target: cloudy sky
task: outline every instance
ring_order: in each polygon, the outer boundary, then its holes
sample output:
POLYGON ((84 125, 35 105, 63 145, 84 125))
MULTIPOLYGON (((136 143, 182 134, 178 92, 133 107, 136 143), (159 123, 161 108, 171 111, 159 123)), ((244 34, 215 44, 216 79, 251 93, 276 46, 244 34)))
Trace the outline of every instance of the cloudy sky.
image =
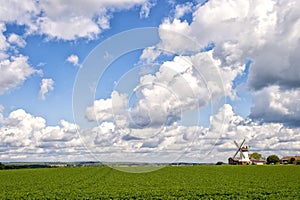
POLYGON ((280 156, 300 154, 300 0, 197 0, 193 1, 127 0, 110 0, 72 1, 56 0, 47 1, 29 0, 22 1, 10 0, 0 0, 0 161, 87 161, 92 160, 107 161, 172 162, 180 161, 199 162, 225 161, 235 153, 236 148, 233 141, 241 142, 245 138, 250 150, 266 155, 275 154, 280 156))

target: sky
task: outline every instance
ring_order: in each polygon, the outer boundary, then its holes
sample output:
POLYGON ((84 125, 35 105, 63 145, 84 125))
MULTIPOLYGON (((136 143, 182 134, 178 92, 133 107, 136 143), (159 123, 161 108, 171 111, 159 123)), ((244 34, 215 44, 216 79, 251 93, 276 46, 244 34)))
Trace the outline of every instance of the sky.
POLYGON ((71 1, 57 0, 49 1, 27 0, 23 1, 9 0, 0 0, 0 162, 35 161, 165 162, 226 162, 236 151, 235 140, 240 144, 244 138, 251 152, 258 152, 265 156, 275 154, 279 156, 300 155, 300 56, 300 2, 296 0, 196 0, 192 1, 154 0, 111 0, 71 1))

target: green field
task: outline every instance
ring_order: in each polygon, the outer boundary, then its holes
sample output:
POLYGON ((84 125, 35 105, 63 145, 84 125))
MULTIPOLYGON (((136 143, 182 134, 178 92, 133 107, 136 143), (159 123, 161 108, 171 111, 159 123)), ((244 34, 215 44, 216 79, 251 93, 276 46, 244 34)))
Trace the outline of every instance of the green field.
POLYGON ((36 169, 4 170, 0 171, 0 199, 16 199, 20 198, 31 199, 201 199, 199 198, 208 199, 300 199, 300 166, 184 166, 180 167, 166 167, 160 170, 148 173, 125 173, 106 167, 84 167, 72 168, 36 169))

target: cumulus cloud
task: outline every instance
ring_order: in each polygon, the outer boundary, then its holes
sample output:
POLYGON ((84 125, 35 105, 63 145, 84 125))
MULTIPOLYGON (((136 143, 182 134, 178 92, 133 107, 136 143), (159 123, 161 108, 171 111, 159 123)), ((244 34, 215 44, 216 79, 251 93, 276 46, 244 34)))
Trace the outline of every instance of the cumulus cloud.
POLYGON ((175 10, 175 12, 174 17, 179 19, 180 18, 182 17, 187 13, 193 12, 192 11, 193 4, 190 2, 186 2, 188 3, 176 5, 175 10))
POLYGON ((91 121, 103 121, 110 120, 119 115, 124 115, 124 111, 126 110, 127 106, 127 96, 123 94, 119 94, 116 90, 111 94, 111 98, 105 99, 101 99, 94 101, 93 105, 87 108, 86 111, 86 118, 91 121))
POLYGON ((54 81, 51 79, 42 79, 40 86, 39 97, 41 100, 45 100, 45 95, 50 91, 54 89, 54 81))
POLYGON ((97 121, 114 120, 118 115, 122 120, 127 120, 127 125, 132 128, 141 128, 158 127, 166 125, 171 125, 176 122, 181 120, 181 115, 185 112, 204 108, 210 103, 217 103, 223 95, 222 82, 216 78, 216 70, 210 52, 204 52, 192 57, 186 56, 177 56, 171 61, 167 61, 163 63, 155 74, 148 74, 141 76, 138 84, 135 88, 132 95, 136 96, 136 100, 127 107, 128 95, 119 95, 116 91, 112 93, 112 98, 106 99, 101 99, 94 101, 93 106, 86 108, 86 117, 90 120, 97 121), (204 73, 200 70, 206 69, 204 73), (118 104, 117 102, 123 102, 118 104))
POLYGON ((126 132, 115 125, 111 122, 104 122, 91 130, 85 130, 90 132, 89 139, 84 140, 95 153, 101 152, 101 158, 110 159, 114 161, 127 161, 131 159, 137 161, 147 161, 150 157, 152 161, 169 162, 178 161, 178 156, 182 160, 187 160, 195 162, 209 162, 221 160, 226 162, 228 157, 233 156, 236 150, 234 140, 240 142, 244 139, 252 152, 259 152, 266 156, 273 154, 277 154, 280 156, 289 155, 293 155, 300 149, 299 136, 299 128, 289 128, 280 123, 259 123, 242 117, 236 114, 229 104, 225 104, 217 113, 210 118, 210 127, 206 128, 199 126, 182 126, 175 124, 170 126, 166 126, 158 131, 156 129, 148 127, 144 128, 140 131, 132 128, 126 132), (121 155, 126 152, 126 157, 121 155))
POLYGON ((269 85, 279 85, 291 88, 294 87, 300 88, 299 79, 299 57, 296 55, 300 48, 299 40, 300 36, 300 33, 298 28, 300 24, 299 3, 298 1, 289 1, 289 3, 284 3, 279 1, 273 4, 270 9, 268 24, 262 27, 264 31, 263 44, 255 52, 254 62, 250 69, 249 80, 249 84, 253 89, 258 90, 269 85))
POLYGON ((94 144, 99 145, 100 145, 103 147, 111 147, 116 140, 117 139, 117 135, 115 133, 115 124, 111 122, 103 122, 97 127, 93 128, 93 132, 94 130, 96 134, 94 140, 94 144))
POLYGON ((51 37, 57 37, 57 38, 70 40, 80 37, 85 37, 91 39, 95 38, 102 30, 109 27, 108 22, 110 18, 109 11, 112 11, 122 9, 128 9, 136 5, 140 5, 146 1, 143 0, 127 1, 105 1, 77 2, 73 2, 72 4, 64 3, 59 0, 58 1, 44 2, 40 2, 39 7, 46 13, 40 19, 39 24, 41 33, 45 33, 51 37))
POLYGON ((7 58, 7 56, 5 52, 8 48, 9 47, 9 43, 8 43, 6 38, 3 34, 3 33, 6 29, 5 24, 1 23, 0 24, 0 60, 6 58, 7 58))
POLYGON ((16 52, 9 55, 8 52, 12 46, 10 45, 15 45, 19 47, 24 47, 26 44, 25 40, 21 36, 14 34, 15 33, 10 34, 8 38, 2 33, 6 31, 5 24, 0 22, 0 72, 1 76, 0 83, 0 95, 16 87, 21 85, 25 80, 35 73, 39 73, 41 71, 36 70, 29 65, 28 61, 28 57, 23 55, 16 52))
POLYGON ((94 39, 105 29, 109 28, 109 21, 111 17, 111 12, 124 9, 129 9, 135 6, 145 5, 143 11, 145 16, 149 14, 149 8, 154 5, 143 0, 107 1, 96 1, 80 2, 76 1, 68 2, 64 2, 60 0, 50 1, 38 1, 28 0, 30 1, 19 2, 15 1, 3 2, 2 7, 2 11, 0 15, 0 21, 7 23, 15 23, 21 25, 26 25, 28 28, 28 34, 36 33, 41 34, 45 34, 47 37, 68 40, 73 40, 77 38, 83 38, 94 39))
MULTIPOLYGON (((44 35, 50 38, 54 38, 68 40, 73 40, 79 38, 85 38, 92 39, 96 38, 101 31, 110 27, 109 22, 113 12, 118 10, 129 9, 135 6, 146 5, 147 9, 155 3, 147 4, 146 0, 124 1, 106 1, 80 2, 74 2, 65 3, 59 0, 50 2, 29 0, 24 2, 11 1, 3 2, 1 6, 0 21, 0 72, 3 78, 0 81, 0 95, 7 91, 20 85, 32 74, 36 71, 28 63, 28 57, 21 55, 8 55, 7 52, 12 45, 19 47, 25 47, 26 41, 19 35, 12 33, 6 37, 3 33, 6 31, 5 25, 13 23, 17 25, 25 25, 25 35, 38 34, 44 35)), ((78 67, 78 57, 72 55, 67 60, 78 67)), ((40 93, 43 99, 43 93, 40 93)), ((48 86, 48 90, 52 87, 48 86)))
MULTIPOLYGON (((151 62, 161 55, 162 51, 171 52, 179 55, 161 65, 156 73, 143 75, 134 91, 137 98, 133 105, 128 106, 128 96, 114 91, 110 98, 96 100, 86 111, 86 118, 91 121, 99 121, 99 126, 81 131, 77 125, 62 120, 58 126, 47 126, 44 118, 32 116, 21 109, 11 112, 6 119, 1 115, 3 126, 0 127, 0 158, 18 158, 38 153, 48 158, 64 154, 69 158, 75 158, 79 155, 87 156, 87 150, 83 149, 76 132, 78 130, 90 151, 104 159, 129 159, 129 155, 139 161, 149 159, 164 161, 172 161, 182 152, 186 153, 184 157, 209 161, 226 160, 236 150, 232 140, 241 140, 245 138, 253 150, 262 152, 265 154, 293 155, 300 151, 299 127, 288 126, 284 123, 298 125, 300 119, 298 102, 299 98, 299 40, 300 6, 298 1, 292 0, 285 2, 269 0, 264 1, 224 0, 215 0, 194 7, 189 3, 177 5, 173 17, 166 18, 159 27, 160 43, 144 50, 141 59, 151 62), (234 86, 235 79, 245 71, 245 62, 248 58, 252 60, 247 83, 253 94, 253 105, 249 120, 237 115, 230 105, 226 104, 210 118, 210 128, 198 126, 183 126, 178 123, 182 116, 182 110, 192 110, 207 106, 214 97, 217 101, 224 94, 232 99, 236 97, 234 86), (194 9, 191 22, 183 20, 183 16, 194 9), (208 45, 213 45, 212 51, 204 52, 208 45), (223 78, 217 81, 219 75, 223 78)), ((129 9, 137 5, 142 5, 140 17, 148 17, 152 4, 143 0, 129 1, 97 1, 81 3, 77 2, 70 4, 58 1, 30 1, 23 3, 12 1, 3 3, 2 9, 6 12, 0 12, 0 73, 4 75, 0 82, 0 94, 19 85, 36 71, 27 63, 27 57, 20 55, 11 58, 5 54, 11 43, 21 47, 27 44, 19 35, 12 34, 7 38, 2 34, 5 30, 5 23, 14 23, 26 26, 27 34, 36 33, 45 35, 50 38, 69 40, 80 38, 94 39, 105 29, 110 27, 111 12, 122 9, 129 9)), ((53 79, 43 79, 41 85, 40 98, 44 99, 46 93, 53 89, 53 79)), ((78 66, 78 57, 71 55, 66 61, 78 66)))
POLYGON ((73 124, 64 120, 61 120, 60 123, 61 126, 48 126, 41 130, 41 142, 55 142, 59 141, 62 142, 66 142, 76 137, 77 131, 79 131, 79 126, 75 124, 73 124))
POLYGON ((22 109, 18 109, 11 112, 8 117, 3 119, 3 124, 0 128, 0 157, 3 161, 4 159, 9 161, 21 159, 30 161, 35 160, 39 161, 48 160, 59 161, 63 155, 66 160, 68 156, 73 155, 73 159, 76 160, 76 150, 82 149, 81 153, 85 155, 88 154, 84 149, 76 131, 80 128, 75 124, 62 120, 58 126, 47 126, 46 121, 44 118, 31 115, 22 109))
POLYGON ((8 38, 8 42, 12 43, 10 44, 15 44, 20 47, 25 47, 26 43, 26 41, 20 36, 16 34, 12 33, 8 38))
POLYGON ((0 125, 3 121, 3 116, 2 111, 3 113, 4 108, 1 104, 0 106, 0 125))
MULTIPOLYGON (((193 43, 187 42, 187 38, 194 40, 196 44, 203 48, 210 44, 214 46, 212 50, 213 58, 220 62, 219 68, 223 78, 226 95, 232 99, 236 99, 236 93, 233 82, 245 69, 245 60, 250 58, 253 62, 250 68, 248 78, 248 85, 251 90, 259 91, 266 87, 277 85, 281 88, 287 88, 288 91, 294 88, 299 88, 299 56, 296 55, 300 48, 299 43, 299 25, 300 21, 299 2, 294 0, 290 0, 284 3, 280 1, 243 1, 218 0, 214 1, 209 1, 203 5, 198 5, 193 13, 193 18, 191 23, 180 19, 180 12, 175 13, 175 19, 169 18, 165 19, 159 27, 159 31, 161 42, 157 46, 167 50, 181 54, 200 51, 193 43), (180 34, 172 34, 172 31, 180 34)), ((284 109, 288 109, 294 105, 284 104, 284 109)), ((287 117, 290 119, 299 117, 295 112, 293 117, 287 117)), ((283 92, 280 96, 284 94, 284 89, 276 91, 280 93, 283 92)), ((271 115, 265 119, 271 122, 271 115)), ((181 11, 181 5, 178 5, 178 11, 181 11)), ((259 100, 254 100, 257 106, 259 100)), ((274 115, 273 121, 278 121, 274 115)), ((254 112, 251 116, 257 116, 254 112)), ((252 111, 260 109, 253 108, 252 111)), ((264 90, 265 93, 270 90, 264 90)))
MULTIPOLYGON (((209 87, 203 79, 203 74, 199 73, 194 65, 193 58, 182 56, 177 56, 171 61, 167 61, 162 64, 157 72, 153 75, 145 75, 140 78, 140 82, 135 91, 138 99, 131 111, 131 115, 134 116, 133 119, 139 120, 138 124, 157 125, 157 124, 162 125, 162 124, 169 125, 179 120, 180 120, 182 113, 186 111, 205 107, 212 98, 209 93, 209 87)), ((210 61, 206 63, 201 63, 202 67, 207 68, 214 67, 210 61)), ((203 58, 207 58, 208 54, 203 53, 203 58)))
POLYGON ((0 21, 4 23, 16 23, 20 25, 28 25, 32 31, 38 28, 32 23, 33 17, 39 14, 40 13, 40 9, 38 9, 37 2, 33 0, 27 0, 29 1, 24 1, 20 2, 16 1, 5 1, 1 2, 1 7, 2 11, 0 14, 0 21), (13 8, 15 9, 10 9, 13 8))
POLYGON ((79 63, 79 59, 77 55, 71 54, 73 55, 70 55, 67 59, 67 61, 74 65, 75 66, 79 66, 78 61, 79 63))
POLYGON ((82 130, 78 125, 62 120, 55 126, 48 126, 46 120, 41 117, 34 116, 21 109, 15 110, 10 113, 7 118, 3 118, 3 124, 0 128, 0 158, 4 160, 13 160, 22 158, 26 160, 48 160, 59 161, 60 159, 74 161, 92 159, 98 159, 101 161, 121 161, 172 162, 181 160, 197 162, 213 162, 221 160, 226 161, 228 157, 233 155, 236 150, 233 140, 242 141, 245 137, 246 141, 246 145, 251 145, 250 150, 259 152, 266 156, 272 154, 277 154, 280 156, 296 154, 300 149, 299 138, 300 140, 299 128, 289 128, 280 123, 258 123, 249 119, 245 119, 235 113, 230 105, 226 104, 215 114, 211 118, 211 128, 206 128, 199 126, 183 126, 176 124, 161 129, 158 133, 154 134, 155 129, 145 128, 149 133, 141 132, 133 132, 130 130, 125 131, 112 122, 102 122, 95 127, 82 130), (88 156, 92 152, 93 158, 88 156))
POLYGON ((274 153, 281 156, 288 155, 294 155, 299 149, 299 128, 290 128, 281 123, 263 123, 263 124, 256 122, 244 120, 240 121, 240 122, 234 124, 226 129, 227 134, 220 138, 220 141, 223 141, 223 138, 227 137, 233 141, 233 137, 238 138, 245 137, 251 147, 252 151, 262 151, 266 155, 274 153), (229 134, 232 137, 228 137, 229 134))
POLYGON ((0 72, 1 76, 0 83, 0 95, 9 90, 18 86, 24 82, 29 76, 37 72, 36 70, 31 67, 28 63, 28 57, 21 55, 17 55, 19 56, 13 56, 9 59, 0 60, 0 72))
POLYGON ((43 118, 39 117, 35 117, 27 113, 23 110, 21 108, 10 113, 8 117, 4 121, 3 127, 1 127, 1 146, 3 147, 4 145, 12 147, 17 147, 34 146, 36 141, 39 137, 39 135, 37 135, 39 130, 45 127, 45 121, 43 118))
POLYGON ((152 1, 154 0, 150 1, 146 1, 142 6, 140 12, 140 18, 148 18, 148 17, 150 13, 151 8, 156 5, 156 0, 152 1))
MULTIPOLYGON (((214 65, 218 63, 213 58, 211 52, 202 52, 193 56, 176 56, 173 60, 164 62, 156 73, 143 75, 140 78, 139 84, 135 87, 133 95, 137 98, 127 106, 127 95, 123 96, 123 103, 114 105, 113 98, 96 100, 91 107, 86 108, 86 118, 93 121, 100 121, 102 129, 97 128, 93 129, 93 138, 97 137, 97 145, 94 144, 95 140, 86 139, 86 143, 90 144, 93 150, 97 151, 114 153, 116 154, 111 156, 115 161, 119 159, 125 160, 118 152, 127 152, 133 160, 143 161, 150 156, 152 161, 160 161, 171 162, 175 160, 181 152, 184 152, 199 134, 203 135, 208 132, 204 127, 196 126, 186 127, 180 124, 183 112, 200 109, 215 101, 218 102, 224 92, 221 88, 221 82, 216 81, 216 76, 217 71, 214 65), (96 132, 101 130, 101 137, 96 132), (137 158, 138 155, 142 156, 137 158)), ((212 148, 214 143, 219 135, 209 136, 214 139, 196 144, 203 147, 202 152, 209 152, 212 148)), ((199 148, 193 148, 199 152, 199 148)))
POLYGON ((267 122, 276 122, 291 123, 295 125, 299 124, 300 120, 300 107, 299 103, 300 97, 300 90, 297 88, 288 89, 286 88, 281 88, 276 85, 272 86, 266 87, 261 90, 255 91, 253 95, 253 106, 251 110, 251 117, 256 119, 263 120, 267 122))
POLYGON ((190 30, 190 26, 189 24, 186 20, 182 21, 178 19, 174 19, 173 21, 170 19, 165 19, 161 25, 159 27, 159 34, 161 41, 158 45, 159 48, 166 51, 173 52, 171 53, 183 54, 190 51, 195 52, 200 50, 199 45, 195 42, 193 42, 193 38, 189 37, 190 30))
POLYGON ((193 157, 198 156, 202 161, 207 160, 208 163, 210 159, 217 160, 221 160, 226 161, 228 157, 233 156, 236 150, 233 140, 240 142, 244 139, 246 139, 246 145, 250 146, 250 152, 259 152, 266 156, 273 154, 276 154, 280 156, 291 155, 296 155, 300 147, 299 138, 300 136, 298 127, 287 127, 281 123, 262 123, 243 118, 235 113, 229 104, 225 104, 215 115, 211 116, 210 123, 211 127, 201 131, 205 134, 200 136, 192 146, 192 149, 200 151, 199 146, 200 148, 202 143, 204 146, 201 150, 202 153, 210 152, 206 155, 197 154, 191 152, 186 153, 193 157))
MULTIPOLYGON (((9 90, 18 86, 36 71, 27 63, 28 57, 21 55, 8 55, 7 52, 12 45, 19 47, 25 47, 26 41, 19 35, 12 33, 6 37, 2 34, 6 31, 5 24, 25 25, 25 35, 39 34, 52 38, 68 40, 73 40, 79 38, 84 38, 93 39, 97 37, 101 31, 110 27, 109 22, 113 12, 118 10, 129 9, 135 6, 145 5, 149 8, 155 4, 147 4, 146 0, 124 1, 100 1, 80 2, 74 1, 66 3, 60 0, 52 1, 39 1, 30 0, 21 2, 15 1, 6 1, 1 3, 0 24, 0 72, 3 78, 0 81, 0 95, 9 90)), ((78 67, 78 57, 72 55, 67 60, 78 67)))
POLYGON ((151 47, 145 48, 143 51, 142 55, 140 57, 141 60, 147 62, 145 63, 150 63, 154 61, 161 53, 161 51, 157 49, 153 46, 151 47))

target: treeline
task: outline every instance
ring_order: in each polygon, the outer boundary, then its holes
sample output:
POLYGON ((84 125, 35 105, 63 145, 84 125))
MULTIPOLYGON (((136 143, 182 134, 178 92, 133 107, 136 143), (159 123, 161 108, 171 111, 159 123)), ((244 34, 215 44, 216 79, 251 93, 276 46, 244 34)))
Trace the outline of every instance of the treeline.
POLYGON ((34 165, 36 164, 28 165, 5 165, 2 163, 0 163, 0 170, 13 169, 17 169, 32 168, 49 168, 49 166, 47 165, 34 165))

